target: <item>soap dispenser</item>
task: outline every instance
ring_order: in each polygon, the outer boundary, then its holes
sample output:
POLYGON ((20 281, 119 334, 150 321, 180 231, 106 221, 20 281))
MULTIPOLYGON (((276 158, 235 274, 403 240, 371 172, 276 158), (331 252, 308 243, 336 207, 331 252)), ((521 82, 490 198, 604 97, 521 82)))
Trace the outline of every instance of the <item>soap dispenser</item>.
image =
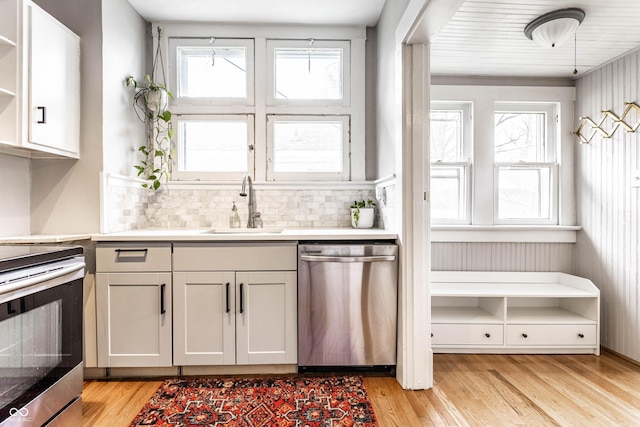
POLYGON ((232 228, 240 228, 240 218, 238 212, 237 206, 236 206, 235 202, 233 202, 232 211, 229 217, 229 227, 232 228))

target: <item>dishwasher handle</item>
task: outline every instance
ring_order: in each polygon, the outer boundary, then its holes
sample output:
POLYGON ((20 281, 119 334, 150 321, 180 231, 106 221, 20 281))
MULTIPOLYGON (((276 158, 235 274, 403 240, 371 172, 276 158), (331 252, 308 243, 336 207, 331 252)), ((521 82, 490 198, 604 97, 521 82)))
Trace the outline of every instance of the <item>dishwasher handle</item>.
POLYGON ((300 257, 301 261, 320 262, 337 262, 342 263, 371 262, 392 261, 396 261, 396 256, 392 255, 381 255, 359 256, 332 256, 311 254, 307 254, 303 253, 300 257))

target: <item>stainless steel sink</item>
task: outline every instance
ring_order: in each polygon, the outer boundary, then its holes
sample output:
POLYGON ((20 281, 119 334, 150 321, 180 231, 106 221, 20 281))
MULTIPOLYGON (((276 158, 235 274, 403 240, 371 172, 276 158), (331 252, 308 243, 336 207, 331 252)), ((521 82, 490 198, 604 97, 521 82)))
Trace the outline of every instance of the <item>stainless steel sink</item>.
POLYGON ((213 229, 202 232, 202 234, 279 234, 284 230, 281 228, 220 228, 218 229, 213 229))

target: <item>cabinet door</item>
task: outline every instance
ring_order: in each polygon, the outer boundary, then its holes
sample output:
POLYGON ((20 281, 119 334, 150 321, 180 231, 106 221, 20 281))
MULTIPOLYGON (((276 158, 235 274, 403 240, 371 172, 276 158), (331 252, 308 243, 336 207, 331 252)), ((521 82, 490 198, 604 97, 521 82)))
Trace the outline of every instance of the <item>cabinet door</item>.
POLYGON ((237 290, 236 307, 237 364, 241 365, 254 364, 297 364, 297 288, 296 271, 276 271, 274 272, 236 272, 236 286, 237 290))
POLYGON ((233 272, 176 272, 173 277, 174 305, 174 364, 179 366, 192 365, 235 365, 235 276, 233 272))
POLYGON ((28 7, 29 19, 29 74, 28 135, 28 143, 38 145, 40 149, 72 157, 78 157, 79 150, 80 60, 80 44, 78 36, 36 5, 30 3, 28 7))
POLYGON ((171 273, 96 273, 98 366, 103 367, 163 367, 172 365, 172 317, 171 310, 172 304, 171 273))

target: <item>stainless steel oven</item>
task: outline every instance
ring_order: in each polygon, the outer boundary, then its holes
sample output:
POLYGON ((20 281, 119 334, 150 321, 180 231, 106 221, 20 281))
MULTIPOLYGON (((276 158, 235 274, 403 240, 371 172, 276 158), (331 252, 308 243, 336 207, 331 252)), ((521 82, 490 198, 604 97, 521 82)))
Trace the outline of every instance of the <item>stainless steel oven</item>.
POLYGON ((0 426, 62 426, 81 425, 82 410, 80 397, 82 390, 82 326, 84 261, 81 247, 11 246, 0 246, 0 426))

